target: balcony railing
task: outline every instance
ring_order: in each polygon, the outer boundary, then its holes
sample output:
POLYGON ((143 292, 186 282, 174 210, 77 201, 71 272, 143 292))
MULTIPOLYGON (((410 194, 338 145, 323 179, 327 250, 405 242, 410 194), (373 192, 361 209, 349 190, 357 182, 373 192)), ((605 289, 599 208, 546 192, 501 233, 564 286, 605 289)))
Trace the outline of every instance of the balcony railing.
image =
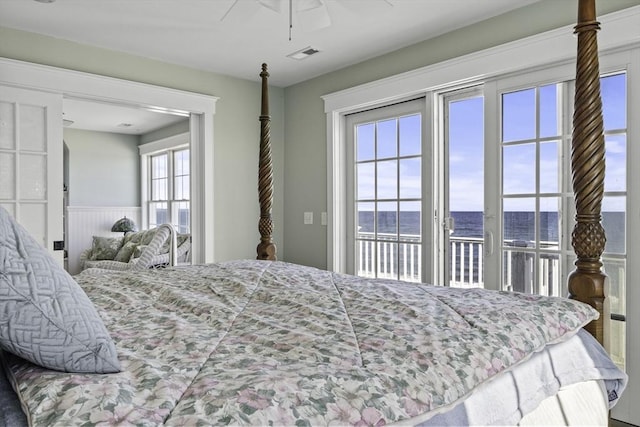
POLYGON ((359 232, 359 239, 357 243, 358 250, 357 257, 357 275, 365 277, 374 277, 419 282, 422 268, 422 246, 420 242, 420 236, 404 234, 397 241, 395 234, 378 233, 378 240, 367 240, 374 238, 374 234, 359 232))
MULTIPOLYGON (((377 240, 373 240, 375 234, 359 232, 357 243, 357 274, 361 276, 386 278, 417 282, 422 281, 420 275, 422 268, 422 246, 420 236, 404 234, 399 235, 378 233, 377 240)), ((562 296, 563 292, 560 270, 561 261, 558 253, 540 253, 540 261, 538 265, 538 283, 534 283, 534 261, 535 253, 530 251, 531 247, 528 242, 506 239, 503 263, 504 287, 507 290, 548 295, 562 296)), ((450 237, 449 261, 450 265, 450 286, 459 287, 483 287, 484 282, 483 271, 483 260, 484 250, 482 238, 460 237, 450 237)), ((615 278, 617 283, 624 278, 624 262, 616 258, 603 256, 603 260, 607 267, 609 275, 615 278)), ((547 249, 557 249, 557 242, 543 242, 540 246, 547 249)))
MULTIPOLYGON (((375 241, 373 233, 359 232, 357 275, 368 277, 377 277, 417 282, 421 281, 420 273, 422 268, 422 247, 419 236, 403 234, 396 241, 396 235, 379 233, 375 241)), ((560 265, 558 256, 542 254, 539 266, 539 284, 533 281, 534 254, 518 249, 527 246, 526 242, 514 241, 505 241, 505 245, 515 248, 505 252, 504 269, 505 288, 510 290, 551 295, 559 295, 560 288, 559 279, 559 271, 560 265)), ((449 261, 450 265, 450 287, 484 287, 483 269, 483 239, 470 237, 450 237, 449 261)), ((558 243, 542 242, 547 247, 558 243)))
MULTIPOLYGON (((395 235, 387 234, 378 234, 378 240, 358 240, 358 276, 375 277, 419 282, 422 266, 422 246, 420 242, 420 236, 414 235, 400 235, 400 241, 395 241, 395 235)), ((373 233, 359 233, 360 237, 374 237, 373 233)))

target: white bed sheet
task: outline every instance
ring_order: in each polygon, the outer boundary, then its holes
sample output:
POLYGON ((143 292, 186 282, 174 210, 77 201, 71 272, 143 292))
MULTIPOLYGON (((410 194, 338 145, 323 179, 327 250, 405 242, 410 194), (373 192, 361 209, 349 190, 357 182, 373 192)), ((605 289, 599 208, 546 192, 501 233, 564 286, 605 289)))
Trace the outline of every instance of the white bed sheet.
POLYGON ((601 425, 606 424, 608 410, 615 405, 627 382, 626 376, 620 379, 620 372, 597 341, 587 331, 581 330, 572 338, 564 342, 550 346, 490 381, 481 385, 462 401, 441 410, 439 414, 426 419, 417 418, 411 419, 411 424, 424 426, 461 425, 516 425, 521 422, 541 422, 545 425, 601 425), (593 393, 593 386, 585 386, 586 393, 577 395, 569 390, 575 385, 593 381, 600 382, 605 390, 593 393), (525 417, 538 409, 543 401, 546 401, 538 413, 531 416, 531 421, 525 417), (565 412, 572 412, 571 418, 561 418, 565 412), (561 405, 554 414, 551 407, 561 405), (552 418, 545 420, 546 414, 552 414, 552 418), (583 407, 589 407, 589 411, 584 410, 583 407))
POLYGON ((606 388, 603 381, 593 380, 571 385, 563 388, 555 395, 544 399, 534 411, 524 416, 518 425, 523 426, 541 426, 564 425, 589 426, 607 426, 609 410, 606 388))

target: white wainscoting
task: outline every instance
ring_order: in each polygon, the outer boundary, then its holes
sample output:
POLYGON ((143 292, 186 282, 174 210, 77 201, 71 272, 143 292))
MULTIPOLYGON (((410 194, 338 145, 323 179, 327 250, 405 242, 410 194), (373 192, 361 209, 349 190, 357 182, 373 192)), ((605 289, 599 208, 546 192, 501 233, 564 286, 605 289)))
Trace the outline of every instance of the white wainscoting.
POLYGON ((141 207, 83 207, 69 206, 67 209, 67 231, 66 242, 68 261, 68 270, 70 274, 76 274, 80 272, 80 255, 82 251, 90 247, 92 243, 92 236, 118 237, 123 233, 114 233, 110 231, 113 224, 119 219, 125 216, 134 220, 135 224, 139 227, 141 223, 141 207))

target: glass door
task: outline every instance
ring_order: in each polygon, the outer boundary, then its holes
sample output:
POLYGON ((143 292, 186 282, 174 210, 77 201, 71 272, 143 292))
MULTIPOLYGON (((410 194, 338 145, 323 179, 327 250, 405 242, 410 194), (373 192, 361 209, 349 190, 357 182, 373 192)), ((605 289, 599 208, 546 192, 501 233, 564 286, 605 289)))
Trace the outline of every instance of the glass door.
POLYGON ((0 204, 62 265, 64 252, 63 209, 63 149, 62 126, 62 95, 3 86, 2 85, 0 103, 0 204))
POLYGON ((440 262, 442 284, 455 287, 483 287, 484 283, 484 102, 481 88, 461 90, 443 95, 444 125, 445 133, 441 150, 445 167, 439 177, 443 182, 445 197, 440 201, 444 214, 441 219, 442 243, 440 262))
POLYGON ((622 368, 626 370, 629 362, 626 357, 627 347, 627 261, 627 238, 629 234, 627 212, 628 197, 627 188, 627 139, 627 73, 614 73, 601 78, 601 89, 603 108, 606 171, 604 186, 604 196, 602 206, 602 222, 607 238, 604 252, 602 256, 603 268, 609 278, 608 296, 611 313, 609 353, 614 361, 622 368))
MULTIPOLYGON (((571 243, 571 235, 575 222, 575 213, 570 170, 571 129, 573 81, 513 87, 507 79, 500 84, 510 88, 497 91, 499 126, 499 147, 502 165, 500 182, 501 230, 499 266, 501 289, 505 290, 563 297, 567 297, 567 276, 574 268, 575 257, 571 243)), ((611 310, 610 337, 606 346, 612 358, 624 370, 629 362, 626 356, 627 330, 626 318, 627 234, 627 115, 627 73, 614 72, 600 78, 604 124, 606 170, 601 220, 607 236, 606 246, 602 255, 603 269, 610 279, 607 300, 611 310)))
POLYGON ((502 205, 502 231, 501 248, 503 289, 512 291, 559 296, 565 293, 564 273, 561 258, 568 246, 561 238, 562 213, 567 211, 568 200, 563 195, 561 168, 564 148, 568 147, 569 129, 563 117, 561 107, 565 85, 557 83, 520 89, 501 94, 502 205))
POLYGON ((349 222, 348 255, 347 263, 350 273, 367 277, 387 278, 417 282, 423 282, 423 211, 423 167, 424 99, 401 103, 352 115, 347 118, 348 161, 351 165, 348 186, 350 190, 349 222))

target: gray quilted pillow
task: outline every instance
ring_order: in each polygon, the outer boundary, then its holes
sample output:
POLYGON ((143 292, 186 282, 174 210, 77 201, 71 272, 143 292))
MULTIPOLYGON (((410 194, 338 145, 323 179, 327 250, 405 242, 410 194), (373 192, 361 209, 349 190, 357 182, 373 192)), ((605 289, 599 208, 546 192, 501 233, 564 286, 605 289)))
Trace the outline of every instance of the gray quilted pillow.
POLYGON ((82 289, 74 280, 27 231, 12 218, 4 208, 0 207, 0 348, 46 368, 69 372, 94 373, 105 373, 120 372, 120 367, 115 346, 94 306, 82 289))

